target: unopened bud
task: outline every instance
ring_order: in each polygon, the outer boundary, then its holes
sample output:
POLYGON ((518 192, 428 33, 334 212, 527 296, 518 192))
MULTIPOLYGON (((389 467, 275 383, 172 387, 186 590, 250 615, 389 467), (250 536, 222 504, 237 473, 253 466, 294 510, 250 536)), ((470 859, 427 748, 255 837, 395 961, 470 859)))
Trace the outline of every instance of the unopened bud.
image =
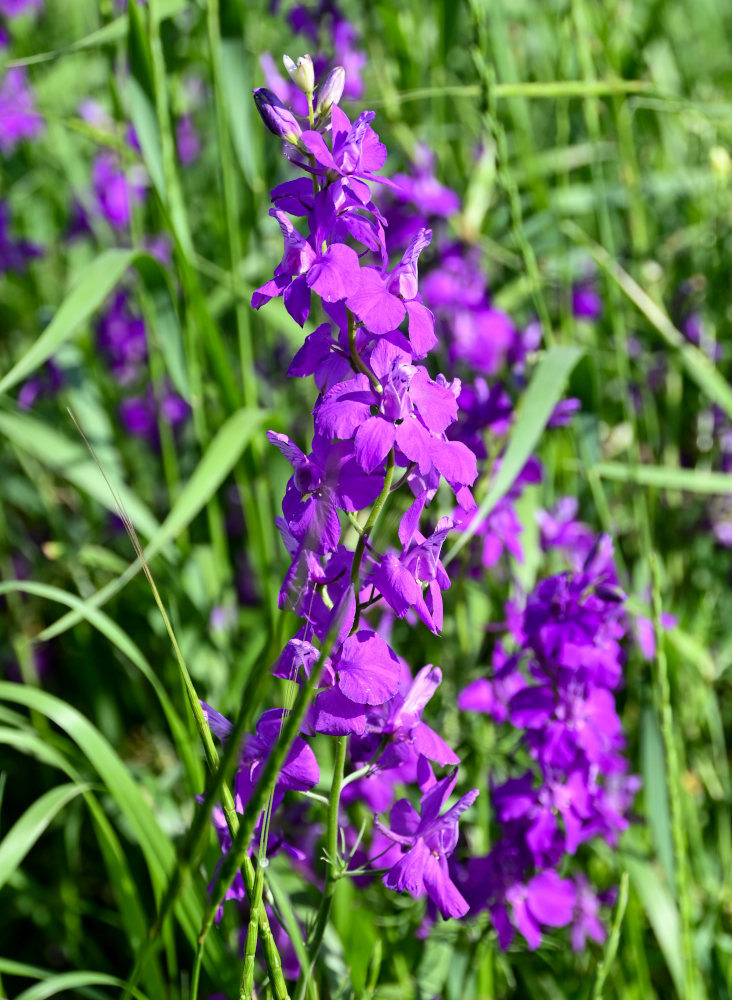
POLYGON ((314 69, 312 59, 309 54, 305 54, 297 59, 297 64, 287 55, 283 55, 283 62, 286 70, 293 81, 302 92, 307 95, 312 95, 315 83, 314 76, 314 69))
POLYGON ((291 111, 285 107, 273 92, 265 88, 256 88, 253 92, 255 103, 262 119, 267 128, 274 134, 295 146, 301 134, 301 128, 291 111))
POLYGON ((319 89, 316 110, 316 114, 319 118, 323 118, 329 114, 333 105, 337 105, 341 98, 345 84, 345 69, 341 66, 335 66, 319 89))

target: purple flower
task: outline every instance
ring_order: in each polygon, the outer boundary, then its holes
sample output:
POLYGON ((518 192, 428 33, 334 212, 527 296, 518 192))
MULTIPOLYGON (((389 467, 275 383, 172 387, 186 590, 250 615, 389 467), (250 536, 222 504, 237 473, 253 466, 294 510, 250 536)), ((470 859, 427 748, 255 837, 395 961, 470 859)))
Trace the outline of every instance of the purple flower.
POLYGON ((28 83, 25 67, 10 67, 0 81, 0 150, 8 156, 21 141, 35 139, 42 131, 43 123, 41 115, 37 112, 33 93, 28 83))
POLYGON ((202 147, 200 136, 196 128, 191 114, 184 114, 176 124, 176 146, 179 159, 184 166, 189 166, 199 158, 202 147))
POLYGON ((586 282, 574 286, 572 290, 572 310, 575 317, 592 321, 598 320, 602 313, 603 306, 601 297, 592 285, 586 282))
POLYGON ((121 290, 116 292, 108 308, 101 314, 97 328, 97 344, 107 359, 113 376, 120 385, 128 384, 140 376, 147 357, 147 342, 144 320, 133 312, 129 294, 125 291, 121 290))
POLYGON ((54 396, 64 384, 65 380, 64 374, 53 361, 49 360, 43 367, 42 371, 24 383, 19 390, 17 399, 18 407, 23 410, 30 410, 39 398, 46 396, 54 396))
POLYGON ((133 204, 143 202, 146 192, 145 175, 142 167, 134 167, 126 175, 115 153, 105 151, 100 153, 95 157, 92 168, 92 181, 96 202, 97 211, 115 228, 126 228, 130 223, 133 204))
POLYGON ((0 275, 7 272, 13 272, 17 274, 23 274, 27 268, 27 261, 42 255, 43 251, 40 247, 28 241, 20 239, 16 241, 10 234, 10 209, 8 203, 0 200, 0 275))
POLYGON ((469 905, 451 880, 446 860, 454 852, 458 838, 458 823, 460 815, 472 805, 479 793, 477 789, 471 790, 441 816, 440 813, 455 787, 457 776, 456 771, 436 783, 422 796, 420 815, 407 799, 400 800, 393 806, 390 816, 391 827, 387 828, 377 820, 377 825, 388 838, 402 846, 407 852, 382 878, 388 888, 407 892, 418 898, 426 893, 435 904, 444 918, 464 916, 468 911, 469 905))
POLYGON ((44 0, 0 0, 0 13, 7 18, 11 19, 28 12, 35 12, 44 6, 44 0))
POLYGON ((352 248, 342 243, 334 243, 324 248, 322 234, 317 232, 310 242, 301 236, 284 213, 274 207, 269 213, 278 220, 285 242, 285 252, 281 263, 275 270, 275 277, 256 290, 252 298, 252 307, 258 309, 272 298, 283 295, 285 306, 292 317, 302 326, 309 315, 311 289, 328 302, 337 302, 347 297, 358 287, 360 270, 358 256, 352 248))

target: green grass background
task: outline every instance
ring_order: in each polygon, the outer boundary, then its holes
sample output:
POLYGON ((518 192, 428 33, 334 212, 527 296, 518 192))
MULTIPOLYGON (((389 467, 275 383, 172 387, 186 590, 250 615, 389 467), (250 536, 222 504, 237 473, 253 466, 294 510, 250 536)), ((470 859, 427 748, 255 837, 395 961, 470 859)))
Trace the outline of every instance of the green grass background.
MULTIPOLYGON (((254 315, 247 300, 280 257, 280 236, 267 216, 267 190, 287 169, 250 102, 261 51, 300 53, 283 19, 258 2, 154 0, 123 18, 109 2, 49 0, 39 23, 23 22, 12 56, 27 65, 47 126, 40 143, 2 165, 1 186, 26 234, 49 247, 28 280, 7 279, 0 287, 0 559, 4 657, 18 662, 26 684, 0 683, 0 976, 7 996, 120 996, 183 844, 187 876, 138 988, 151 998, 187 996, 193 947, 218 849, 212 836, 195 846, 184 840, 206 775, 178 664, 132 549, 109 522, 115 502, 64 409, 72 408, 136 526, 197 693, 229 715, 246 699, 250 722, 281 695, 266 671, 294 626, 275 606, 285 560, 272 523, 289 473, 262 433, 305 426, 312 387, 288 384, 283 373, 300 334, 277 303, 254 315), (93 316, 130 266, 151 339, 151 373, 165 374, 191 403, 194 418, 182 442, 162 433, 162 458, 124 438, 114 419, 113 390, 94 352, 93 316), (91 93, 132 114, 154 190, 133 224, 133 250, 118 249, 112 233, 97 222, 94 243, 69 244, 61 236, 70 196, 84 191, 90 158, 105 141, 77 117, 78 101, 91 93), (181 108, 183 74, 194 70, 209 83, 208 98, 197 116, 205 151, 196 167, 181 172, 174 159, 171 114, 181 108), (23 415, 12 402, 18 385, 52 354, 72 375, 59 400, 23 415), (229 602, 243 553, 253 597, 226 633, 207 628, 212 607, 229 602), (143 249, 143 233, 162 230, 174 238, 174 265, 162 269, 143 249), (30 649, 38 639, 51 641, 53 672, 39 684, 30 649), (229 544, 224 527, 236 495, 247 527, 238 545, 229 544), (17 552, 33 565, 31 579, 17 581, 17 552)), ((674 297, 683 281, 695 282, 707 324, 723 347, 729 342, 732 109, 732 8, 722 0, 475 0, 471 1, 346 4, 368 57, 364 107, 373 107, 396 170, 423 140, 435 151, 438 176, 462 195, 464 208, 454 230, 480 246, 496 301, 521 323, 542 316, 551 346, 583 348, 568 389, 584 403, 580 418, 539 445, 546 481, 523 498, 527 562, 515 571, 527 586, 541 567, 532 511, 567 493, 578 496, 585 521, 612 534, 634 608, 670 610, 679 618, 652 665, 632 654, 621 702, 633 766, 644 778, 636 823, 617 851, 598 847, 586 861, 601 881, 624 885, 609 946, 574 956, 558 933, 534 956, 519 947, 501 955, 487 925, 437 927, 426 943, 403 937, 402 902, 341 885, 325 946, 322 996, 396 998, 728 998, 732 982, 732 845, 729 760, 731 634, 730 557, 710 536, 708 504, 732 487, 698 443, 711 402, 732 419, 728 356, 715 368, 680 336, 672 321, 674 297), (572 320, 568 291, 590 260, 597 268, 606 311, 597 326, 572 320)), ((453 694, 480 663, 483 622, 500 618, 501 587, 454 587, 438 652, 422 637, 417 648, 446 671, 441 720, 447 734, 460 733, 453 694)), ((203 990, 231 992, 237 968, 227 947, 237 923, 230 913, 205 947, 203 990)), ((307 912, 308 902, 287 866, 273 866, 273 887, 307 912)), ((513 435, 519 454, 542 430, 528 416, 513 435)), ((468 754, 465 767, 485 785, 485 760, 468 754)))

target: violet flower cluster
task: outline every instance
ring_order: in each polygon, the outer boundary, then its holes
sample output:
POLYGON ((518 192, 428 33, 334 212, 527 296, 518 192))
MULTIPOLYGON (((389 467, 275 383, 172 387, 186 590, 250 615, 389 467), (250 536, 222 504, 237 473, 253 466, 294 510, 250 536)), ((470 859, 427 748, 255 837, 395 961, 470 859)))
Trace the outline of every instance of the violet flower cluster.
POLYGON ((539 946, 544 929, 572 924, 574 947, 583 947, 585 934, 597 941, 604 940, 605 930, 596 918, 601 901, 584 878, 560 878, 559 871, 586 841, 599 837, 614 846, 628 823, 628 814, 640 781, 628 772, 621 722, 616 712, 615 692, 622 682, 623 641, 628 625, 612 559, 612 546, 607 535, 592 540, 586 551, 587 534, 571 519, 560 525, 552 515, 544 514, 544 543, 562 549, 569 539, 586 553, 580 567, 539 582, 522 607, 509 603, 506 607, 508 638, 494 647, 491 675, 474 680, 459 695, 458 708, 488 714, 497 726, 511 726, 526 754, 526 770, 492 787, 492 805, 502 833, 487 856, 470 859, 463 873, 473 906, 489 909, 502 947, 508 947, 517 928, 532 949, 539 946))

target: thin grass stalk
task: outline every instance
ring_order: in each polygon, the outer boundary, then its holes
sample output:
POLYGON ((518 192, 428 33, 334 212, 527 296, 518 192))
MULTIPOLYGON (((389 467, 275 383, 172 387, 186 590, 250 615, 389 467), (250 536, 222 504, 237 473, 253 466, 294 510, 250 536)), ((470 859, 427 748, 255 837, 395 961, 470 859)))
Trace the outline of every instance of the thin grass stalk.
POLYGON ((661 730, 664 743, 674 856, 674 863, 680 916, 685 1000, 695 1000, 699 995, 697 988, 696 962, 694 954, 692 926, 692 907, 690 881, 690 868, 683 814, 683 787, 666 654, 664 632, 661 620, 662 609, 660 564, 656 552, 651 552, 650 558, 653 622, 656 653, 655 659, 657 688, 661 715, 661 730))
POLYGON ((530 284, 533 302, 537 312, 546 344, 550 346, 555 342, 550 315, 542 290, 542 281, 535 253, 525 233, 520 195, 516 181, 509 168, 508 142, 505 129, 497 113, 495 89, 497 85, 495 71, 487 62, 484 54, 486 33, 485 16, 481 0, 472 0, 471 5, 473 12, 478 43, 472 53, 474 62, 481 80, 481 92, 483 108, 483 116, 488 132, 492 135, 496 145, 497 159, 497 177, 508 198, 514 239, 521 255, 530 284))
MULTIPOLYGON (((95 460, 112 495, 152 591, 157 606, 174 650, 182 679, 202 742, 208 767, 213 774, 217 772, 220 762, 210 729, 171 624, 144 554, 135 529, 120 500, 95 456, 92 448, 72 414, 75 424, 95 460)), ((280 957, 264 909, 259 908, 263 949, 269 976, 273 986, 276 1000, 289 1000, 286 984, 283 977, 280 957)), ((236 838, 238 830, 238 818, 233 797, 229 788, 224 784, 222 788, 223 807, 232 841, 236 838)), ((244 857, 241 866, 248 898, 253 898, 255 875, 250 858, 244 857)), ((197 952, 196 961, 205 944, 205 934, 197 952)), ((130 996, 129 979, 124 996, 130 996)), ((242 708, 242 717, 246 717, 242 708)))
POLYGON ((252 1000, 254 989, 254 975, 255 955, 258 938, 258 918, 259 912, 262 907, 263 881, 263 876, 266 859, 262 858, 258 862, 256 869, 256 874, 253 898, 250 904, 250 913, 245 943, 240 991, 240 1000, 252 1000))
POLYGON ((294 991, 294 1000, 305 1000, 307 985, 318 957, 324 934, 329 921, 337 882, 342 875, 339 862, 339 846, 338 841, 340 800, 343 783, 348 737, 342 736, 337 739, 334 767, 329 800, 326 845, 326 879, 312 934, 308 942, 308 964, 301 968, 300 975, 294 991))
POLYGON ((624 871, 621 876, 614 916, 611 930, 606 943, 602 958, 598 964, 591 994, 590 1000, 601 1000, 608 975, 616 956, 619 943, 621 929, 624 918, 628 900, 629 886, 629 880, 628 873, 624 871))

